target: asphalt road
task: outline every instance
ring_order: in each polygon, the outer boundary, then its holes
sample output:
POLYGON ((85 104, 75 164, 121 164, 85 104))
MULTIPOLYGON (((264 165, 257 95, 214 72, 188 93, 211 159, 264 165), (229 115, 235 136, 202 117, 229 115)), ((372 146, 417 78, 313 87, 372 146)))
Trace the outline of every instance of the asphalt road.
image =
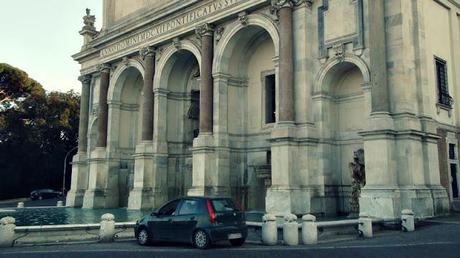
POLYGON ((420 225, 414 233, 404 233, 397 231, 386 231, 378 233, 371 239, 352 239, 344 241, 335 241, 312 246, 300 246, 294 247, 278 246, 270 247, 253 244, 247 244, 240 248, 233 248, 227 244, 220 244, 208 250, 196 250, 187 245, 170 245, 164 244, 146 247, 138 246, 134 241, 120 242, 108 244, 89 244, 18 247, 4 249, 0 250, 0 257, 18 257, 22 258, 35 257, 63 257, 68 258, 79 257, 108 257, 113 258, 124 257, 178 257, 182 258, 193 257, 249 257, 253 258, 266 257, 280 258, 315 257, 327 258, 342 257, 403 258, 408 257, 425 258, 460 258, 460 216, 439 219, 420 225))

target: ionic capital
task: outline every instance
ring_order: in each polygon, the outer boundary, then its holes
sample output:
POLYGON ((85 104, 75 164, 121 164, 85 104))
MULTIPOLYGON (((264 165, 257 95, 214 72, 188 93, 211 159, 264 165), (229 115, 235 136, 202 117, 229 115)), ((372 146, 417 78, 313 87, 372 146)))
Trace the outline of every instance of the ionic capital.
POLYGON ((196 32, 197 36, 201 38, 201 37, 206 36, 213 36, 214 31, 214 27, 213 25, 208 23, 204 23, 196 28, 196 32))
POLYGON ((139 52, 140 55, 143 60, 148 56, 150 57, 154 57, 155 55, 155 51, 157 50, 153 47, 147 46, 149 47, 143 47, 139 52))
POLYGON ((302 6, 300 5, 304 4, 307 6, 305 7, 311 8, 312 4, 313 4, 313 0, 291 0, 294 6, 302 6))
POLYGON ((106 63, 102 64, 99 64, 97 68, 99 72, 104 73, 109 73, 111 68, 111 65, 106 63))
POLYGON ((278 10, 282 8, 292 8, 295 0, 271 0, 271 6, 277 10, 278 10))
POLYGON ((87 75, 82 75, 78 77, 78 79, 81 83, 82 82, 83 85, 88 85, 90 84, 92 79, 92 75, 86 74, 87 75))

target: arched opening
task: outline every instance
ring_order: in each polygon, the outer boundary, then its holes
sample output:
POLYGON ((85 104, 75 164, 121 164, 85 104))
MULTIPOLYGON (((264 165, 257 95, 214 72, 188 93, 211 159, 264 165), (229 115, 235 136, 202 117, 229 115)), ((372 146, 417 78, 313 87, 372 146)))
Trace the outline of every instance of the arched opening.
POLYGON ((172 199, 177 197, 186 195, 192 184, 192 154, 191 150, 194 138, 198 136, 199 120, 200 71, 198 61, 193 53, 187 50, 178 50, 172 54, 165 64, 161 72, 160 83, 160 88, 168 90, 167 105, 167 117, 165 122, 166 126, 166 135, 168 150, 168 166, 167 179, 168 199, 172 199))
POLYGON ((322 88, 327 96, 324 101, 325 112, 322 119, 324 123, 323 134, 328 136, 330 144, 329 159, 330 176, 326 176, 326 180, 325 184, 333 187, 337 195, 336 210, 338 214, 348 214, 352 211, 350 206, 352 197, 352 171, 349 163, 353 162, 354 152, 363 149, 363 139, 358 133, 365 130, 366 120, 368 117, 364 92, 362 87, 364 83, 363 75, 361 71, 355 64, 348 62, 342 62, 332 67, 327 73, 322 84, 322 88))
POLYGON ((112 133, 113 144, 117 145, 120 156, 120 161, 118 178, 119 204, 120 207, 127 207, 129 192, 133 188, 134 166, 134 161, 133 156, 135 152, 136 145, 140 142, 141 136, 140 112, 141 108, 141 93, 143 85, 143 78, 141 73, 136 67, 129 67, 122 72, 115 83, 115 89, 120 89, 119 99, 114 99, 112 103, 108 103, 113 116, 118 118, 113 127, 108 130, 112 133))
POLYGON ((264 211, 266 191, 271 184, 271 156, 269 139, 271 130, 276 119, 277 100, 276 95, 276 69, 274 58, 276 54, 275 45, 267 30, 259 26, 249 25, 237 31, 226 44, 221 58, 218 72, 229 76, 227 88, 227 103, 218 103, 227 107, 227 128, 229 137, 230 157, 230 181, 232 197, 240 202, 248 209, 264 211))

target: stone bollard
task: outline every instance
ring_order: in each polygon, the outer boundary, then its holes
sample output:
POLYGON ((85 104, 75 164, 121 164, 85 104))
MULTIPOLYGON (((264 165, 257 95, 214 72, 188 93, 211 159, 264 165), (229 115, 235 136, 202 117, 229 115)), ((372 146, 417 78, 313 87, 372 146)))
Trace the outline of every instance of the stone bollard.
POLYGON ((415 229, 415 224, 414 213, 412 210, 408 209, 404 209, 402 212, 401 220, 402 224, 402 230, 405 232, 413 232, 415 229))
POLYGON ((18 202, 17 207, 18 208, 24 208, 24 202, 18 202))
POLYGON ((14 242, 16 224, 15 226, 15 219, 12 217, 5 217, 0 220, 0 247, 9 247, 13 246, 14 242))
POLYGON ((284 217, 285 221, 283 227, 283 239, 285 244, 291 246, 298 245, 299 243, 298 229, 297 216, 293 214, 289 214, 284 217))
POLYGON ((316 221, 316 217, 310 214, 307 214, 302 217, 303 222, 302 223, 302 237, 303 243, 307 245, 310 244, 317 244, 318 240, 318 233, 316 221))
POLYGON ((113 242, 115 233, 115 218, 113 214, 107 213, 101 216, 101 225, 99 235, 99 241, 102 242, 113 242))
POLYGON ((64 205, 63 206, 63 201, 58 201, 57 203, 57 207, 63 207, 64 205))
POLYGON ((360 213, 358 231, 359 229, 359 235, 366 238, 370 238, 373 237, 372 218, 371 218, 365 213, 360 213))
POLYGON ((263 216, 262 221, 263 219, 262 230, 262 242, 267 245, 276 245, 278 241, 278 232, 277 227, 276 216, 275 216, 271 214, 267 214, 263 216))

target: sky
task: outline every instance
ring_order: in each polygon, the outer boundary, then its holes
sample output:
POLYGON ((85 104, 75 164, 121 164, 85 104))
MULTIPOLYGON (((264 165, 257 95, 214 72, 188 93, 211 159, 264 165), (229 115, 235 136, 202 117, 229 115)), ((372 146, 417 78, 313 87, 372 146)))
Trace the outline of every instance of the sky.
POLYGON ((81 92, 81 84, 78 80, 80 65, 72 59, 71 55, 79 52, 83 42, 83 38, 79 33, 83 25, 83 18, 86 8, 91 8, 91 14, 96 15, 96 26, 99 31, 102 21, 102 0, 0 0, 1 11, 0 20, 0 63, 6 63, 16 67, 28 73, 30 77, 41 83, 47 91, 60 91, 65 92, 71 90, 81 92))

